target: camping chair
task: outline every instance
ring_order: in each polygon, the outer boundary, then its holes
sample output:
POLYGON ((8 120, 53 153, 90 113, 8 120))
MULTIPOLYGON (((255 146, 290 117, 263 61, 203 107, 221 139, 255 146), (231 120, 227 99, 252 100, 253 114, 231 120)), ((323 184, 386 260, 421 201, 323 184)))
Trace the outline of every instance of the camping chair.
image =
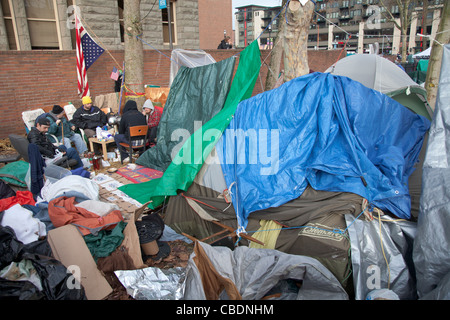
MULTIPOLYGON (((28 134, 32 127, 34 127, 36 123, 36 119, 40 116, 44 116, 46 113, 43 108, 38 108, 38 109, 26 111, 22 112, 22 118, 25 125, 26 133, 28 134)), ((53 143, 56 147, 62 144, 57 138, 56 136, 48 133, 46 134, 50 136, 57 142, 53 143)))
MULTIPOLYGON (((146 149, 148 144, 148 125, 142 125, 140 126, 135 126, 129 127, 129 139, 128 143, 120 143, 121 146, 129 149, 129 155, 131 164, 133 161, 133 151, 141 151, 143 148, 143 153, 146 149)), ((121 163, 123 164, 123 159, 121 159, 121 163)))
MULTIPOLYGON (((30 162, 28 154, 28 148, 29 142, 27 138, 23 136, 15 134, 10 134, 9 137, 11 144, 22 157, 25 161, 29 163, 30 162)), ((66 168, 72 167, 76 165, 77 165, 77 161, 74 159, 69 159, 65 156, 54 163, 53 164, 66 168)))

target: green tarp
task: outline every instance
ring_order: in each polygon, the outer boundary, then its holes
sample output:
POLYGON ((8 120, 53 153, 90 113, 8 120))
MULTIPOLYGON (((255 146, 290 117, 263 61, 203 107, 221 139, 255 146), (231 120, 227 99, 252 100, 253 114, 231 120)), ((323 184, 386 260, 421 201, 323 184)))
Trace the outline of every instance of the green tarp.
POLYGON ((21 160, 10 163, 6 165, 0 169, 0 179, 4 180, 4 182, 17 186, 22 187, 27 187, 25 179, 29 168, 29 163, 25 161, 21 160))
POLYGON ((182 66, 179 70, 172 84, 164 110, 158 126, 157 137, 157 143, 155 147, 149 149, 139 157, 136 163, 150 168, 165 171, 171 162, 173 156, 194 131, 210 120, 213 117, 223 108, 227 95, 230 89, 235 63, 235 58, 233 57, 213 64, 202 66, 195 68, 189 68, 182 66))
POLYGON ((184 144, 181 149, 176 155, 161 178, 138 184, 129 184, 119 187, 120 190, 141 203, 146 203, 151 200, 149 208, 155 208, 161 204, 164 200, 165 196, 171 196, 176 195, 178 190, 186 191, 192 183, 205 160, 228 125, 232 118, 240 101, 247 99, 251 97, 254 86, 258 77, 261 64, 259 47, 257 41, 253 41, 246 49, 241 52, 238 67, 225 102, 223 109, 215 116, 198 130, 194 132, 184 144))

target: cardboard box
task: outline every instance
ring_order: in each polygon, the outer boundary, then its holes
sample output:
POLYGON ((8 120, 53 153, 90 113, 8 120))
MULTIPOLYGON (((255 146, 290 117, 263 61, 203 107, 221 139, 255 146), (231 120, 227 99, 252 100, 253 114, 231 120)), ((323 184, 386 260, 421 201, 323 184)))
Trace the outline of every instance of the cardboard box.
POLYGON ((62 263, 67 268, 74 265, 79 267, 80 274, 73 274, 85 289, 85 293, 88 300, 101 300, 107 297, 113 290, 105 278, 99 270, 79 230, 73 225, 67 225, 48 231, 48 241, 52 249, 54 257, 62 263), (81 280, 77 278, 80 276, 81 280))

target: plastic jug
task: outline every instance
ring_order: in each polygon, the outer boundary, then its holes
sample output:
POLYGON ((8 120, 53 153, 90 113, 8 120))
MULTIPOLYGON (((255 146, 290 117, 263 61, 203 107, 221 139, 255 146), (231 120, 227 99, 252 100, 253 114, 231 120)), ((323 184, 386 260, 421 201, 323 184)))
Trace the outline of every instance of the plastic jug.
POLYGON ((98 126, 96 129, 96 137, 100 142, 102 139, 102 129, 98 126))

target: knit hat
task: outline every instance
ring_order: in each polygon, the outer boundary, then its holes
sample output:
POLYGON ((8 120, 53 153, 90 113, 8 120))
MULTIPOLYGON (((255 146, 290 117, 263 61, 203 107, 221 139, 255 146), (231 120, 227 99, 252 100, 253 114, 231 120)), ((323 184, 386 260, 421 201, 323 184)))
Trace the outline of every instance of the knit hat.
POLYGON ((143 110, 145 108, 150 108, 148 109, 154 110, 154 107, 151 100, 149 99, 147 99, 144 104, 143 106, 143 110))
POLYGON ((64 110, 61 106, 57 105, 54 105, 52 111, 53 114, 58 115, 63 112, 64 112, 64 110))
POLYGON ((88 96, 84 96, 82 99, 82 104, 85 105, 91 103, 92 103, 92 101, 90 97, 88 96))

